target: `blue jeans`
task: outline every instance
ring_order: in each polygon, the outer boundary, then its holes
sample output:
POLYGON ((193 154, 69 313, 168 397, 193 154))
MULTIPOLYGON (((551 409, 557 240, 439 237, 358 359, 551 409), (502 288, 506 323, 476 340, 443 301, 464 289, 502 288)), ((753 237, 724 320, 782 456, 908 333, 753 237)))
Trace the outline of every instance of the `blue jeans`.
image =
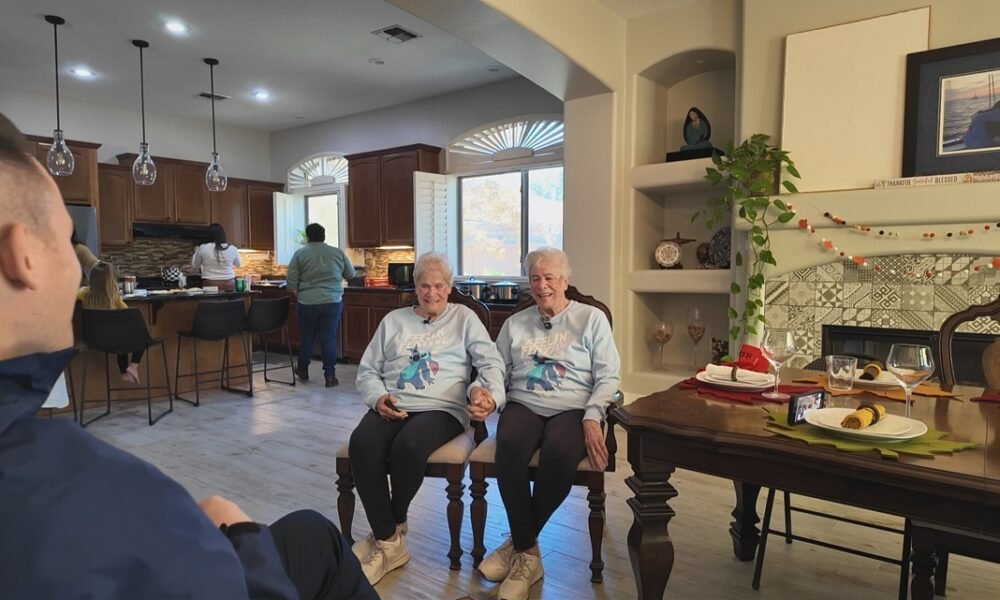
POLYGON ((343 308, 342 302, 309 305, 297 303, 297 314, 300 333, 300 339, 298 363, 298 369, 304 370, 308 368, 317 336, 319 337, 325 377, 335 376, 337 352, 336 343, 337 332, 343 308))

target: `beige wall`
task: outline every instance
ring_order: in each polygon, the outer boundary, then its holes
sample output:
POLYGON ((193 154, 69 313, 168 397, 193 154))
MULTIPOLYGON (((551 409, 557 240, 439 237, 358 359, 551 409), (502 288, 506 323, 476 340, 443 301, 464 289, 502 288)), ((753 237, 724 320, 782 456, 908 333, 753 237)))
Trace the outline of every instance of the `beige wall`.
POLYGON ((757 131, 780 137, 784 39, 788 34, 860 20, 925 6, 931 6, 930 49, 997 37, 1000 32, 1000 3, 993 0, 840 0, 835 2, 791 0, 744 0, 742 29, 743 43, 741 60, 742 72, 740 127, 741 139, 757 131))

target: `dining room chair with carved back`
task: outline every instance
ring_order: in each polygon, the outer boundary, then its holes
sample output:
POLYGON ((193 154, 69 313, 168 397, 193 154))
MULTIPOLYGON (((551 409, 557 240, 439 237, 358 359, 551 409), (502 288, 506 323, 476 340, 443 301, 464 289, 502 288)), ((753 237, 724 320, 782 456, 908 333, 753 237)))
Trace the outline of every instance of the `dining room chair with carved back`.
MULTIPOLYGON (((461 566, 460 558, 463 552, 460 545, 461 526, 464 509, 462 498, 465 487, 463 482, 470 457, 477 444, 486 437, 485 424, 473 423, 467 430, 440 447, 429 456, 424 477, 444 478, 448 482, 446 487, 447 507, 446 511, 450 537, 450 546, 448 554, 450 570, 458 570, 461 566)), ((354 481, 349 453, 349 442, 345 442, 336 452, 336 465, 338 497, 337 504, 341 531, 353 544, 352 527, 355 509, 354 481)), ((448 303, 463 305, 471 309, 488 330, 490 321, 490 311, 486 304, 454 288, 448 296, 448 303)), ((413 306, 418 303, 415 296, 403 306, 413 306)), ((476 374, 474 369, 470 378, 475 380, 476 374)))
MULTIPOLYGON (((953 314, 942 323, 936 341, 936 357, 939 364, 938 371, 941 387, 946 391, 950 391, 957 382, 955 367, 955 357, 953 353, 953 341, 958 328, 962 325, 980 318, 989 318, 1000 321, 1000 297, 984 305, 973 305, 953 314)), ((992 370, 984 366, 984 373, 989 388, 994 389, 1000 389, 1000 363, 992 370)))
MULTIPOLYGON (((605 441, 608 451, 608 465, 604 471, 594 470, 586 456, 578 464, 573 485, 586 487, 588 491, 587 499, 590 509, 588 524, 592 550, 591 571, 591 581, 597 583, 603 581, 603 568, 602 547, 605 522, 605 489, 604 472, 615 472, 615 460, 617 444, 614 434, 615 419, 611 414, 612 409, 622 405, 622 394, 618 392, 613 403, 608 407, 605 429, 605 441)), ((496 440, 494 436, 480 443, 472 455, 470 462, 470 493, 472 500, 470 511, 470 518, 473 530, 473 566, 478 567, 485 555, 484 537, 487 512, 486 491, 488 486, 486 478, 496 478, 496 440)), ((608 319, 609 325, 613 323, 610 309, 602 302, 593 297, 582 293, 574 286, 570 285, 565 293, 568 299, 595 307, 602 311, 608 319)), ((518 302, 513 314, 529 309, 536 303, 530 295, 518 302)), ((536 450, 529 463, 529 478, 534 481, 540 453, 536 450)))

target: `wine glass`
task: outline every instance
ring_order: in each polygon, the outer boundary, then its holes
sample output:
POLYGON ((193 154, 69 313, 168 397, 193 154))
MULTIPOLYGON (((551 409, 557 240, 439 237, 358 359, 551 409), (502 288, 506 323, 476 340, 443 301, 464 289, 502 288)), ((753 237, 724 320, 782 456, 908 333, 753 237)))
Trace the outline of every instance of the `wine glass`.
POLYGON ((698 345, 700 341, 704 336, 705 332, 705 327, 702 318, 700 307, 691 307, 688 311, 688 321, 687 330, 690 337, 694 343, 694 354, 693 365, 696 370, 699 366, 697 357, 698 351, 698 345))
POLYGON ((931 350, 928 346, 907 344, 892 344, 886 363, 887 369, 904 389, 905 399, 904 416, 909 418, 911 410, 911 399, 912 391, 921 383, 930 377, 934 370, 934 363, 931 350))
POLYGON ((673 326, 671 321, 661 321, 654 326, 651 337, 654 342, 659 346, 659 363, 655 366, 656 370, 667 370, 663 358, 664 346, 673 338, 673 326))
POLYGON ((762 354, 774 368, 775 374, 774 391, 762 393, 763 397, 774 400, 788 400, 790 396, 779 391, 780 369, 782 365, 795 355, 797 349, 793 330, 788 329, 776 328, 767 328, 761 346, 762 354))

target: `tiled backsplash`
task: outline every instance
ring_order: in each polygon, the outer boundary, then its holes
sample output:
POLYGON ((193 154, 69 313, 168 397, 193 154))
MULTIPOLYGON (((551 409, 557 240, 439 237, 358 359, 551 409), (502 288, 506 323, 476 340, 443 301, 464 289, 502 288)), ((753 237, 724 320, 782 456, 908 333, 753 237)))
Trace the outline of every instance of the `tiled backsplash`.
POLYGON ((387 268, 389 262, 415 262, 415 251, 411 249, 392 250, 364 249, 365 263, 367 270, 368 277, 387 277, 387 268))
MULTIPOLYGON (((982 256, 921 254, 879 258, 880 271, 861 267, 850 261, 830 263, 789 273, 765 282, 765 314, 768 324, 774 327, 788 326, 797 332, 799 352, 790 365, 803 366, 821 355, 821 333, 823 324, 937 331, 948 316, 969 306, 988 303, 1000 296, 1000 273, 990 268, 975 273, 969 267, 982 256)), ((1000 322, 982 318, 959 327, 959 331, 1000 334, 1000 322)))
MULTIPOLYGON (((179 266, 187 274, 197 274, 197 270, 190 265, 196 245, 196 241, 165 238, 154 238, 140 237, 126 247, 117 247, 101 254, 101 260, 115 262, 121 273, 146 277, 159 276, 161 267, 168 266, 179 266)), ((287 268, 275 265, 273 253, 263 251, 240 252, 242 267, 235 269, 238 276, 254 273, 272 275, 283 275, 287 268)))

